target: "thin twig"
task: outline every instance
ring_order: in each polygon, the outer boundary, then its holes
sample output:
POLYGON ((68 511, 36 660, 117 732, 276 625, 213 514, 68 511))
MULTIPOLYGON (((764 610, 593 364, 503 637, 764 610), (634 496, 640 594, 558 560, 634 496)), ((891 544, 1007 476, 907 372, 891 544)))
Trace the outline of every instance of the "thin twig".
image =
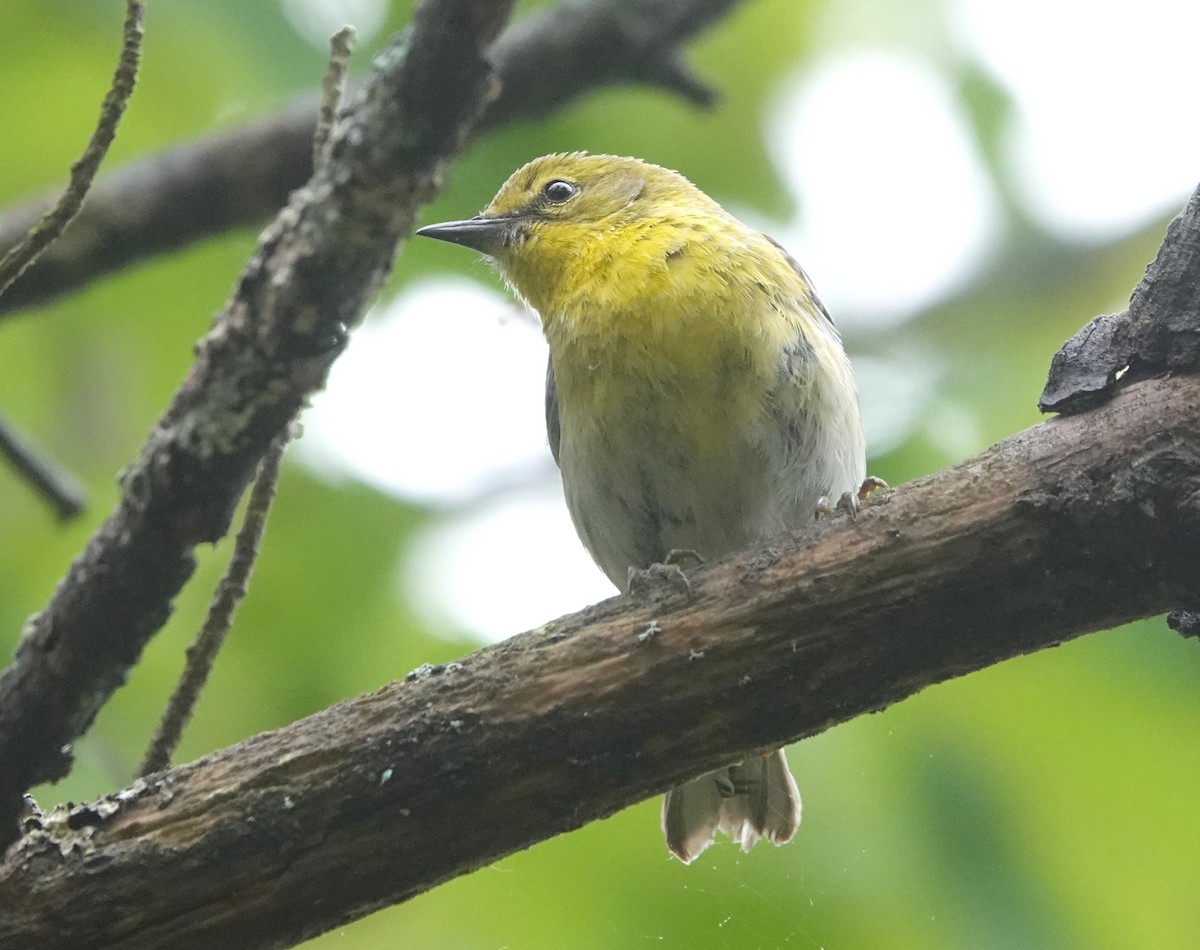
MULTIPOLYGON (((107 152, 136 83, 142 41, 144 5, 140 0, 128 0, 121 53, 110 88, 102 104, 100 116, 84 154, 72 167, 69 184, 57 203, 0 261, 0 296, 62 233, 79 212, 97 171, 107 152)), ((0 420, 0 452, 35 489, 54 506, 60 518, 69 519, 81 513, 85 505, 85 496, 78 483, 0 420)))
POLYGON ((0 453, 25 480, 46 500, 52 505, 61 519, 66 520, 79 515, 86 507, 86 494, 72 475, 59 467, 35 447, 19 435, 4 418, 0 416, 0 453))
MULTIPOLYGON (((169 764, 229 631, 237 607, 247 594, 249 578, 258 555, 269 509, 275 495, 283 455, 291 433, 290 422, 271 444, 264 457, 250 494, 242 526, 235 541, 234 551, 224 575, 214 592, 205 621, 192 644, 187 648, 185 667, 139 769, 142 776, 165 769, 169 764)), ((352 52, 356 35, 353 27, 346 26, 331 37, 329 62, 323 79, 319 116, 313 140, 314 168, 321 168, 327 163, 333 126, 345 87, 348 60, 352 52)))
POLYGON ((226 570, 214 593, 204 623, 186 652, 185 667, 139 768, 139 775, 145 775, 165 769, 170 762, 232 624, 236 609, 247 593, 250 576, 259 551, 270 506, 275 496, 283 455, 290 436, 290 427, 275 439, 265 456, 250 494, 242 525, 236 538, 233 552, 226 570))
POLYGON ((127 11, 123 29, 122 50, 111 86, 102 104, 100 118, 84 153, 72 167, 68 186, 57 203, 26 236, 0 260, 0 296, 57 239, 78 213, 98 169, 115 137, 117 128, 136 83, 143 32, 144 3, 139 0, 127 0, 127 11))
POLYGON ((313 166, 318 169, 327 163, 332 130, 345 87, 349 61, 356 39, 356 30, 351 26, 345 26, 330 37, 330 56, 326 72, 322 82, 322 90, 317 123, 313 139, 313 166))
MULTIPOLYGON (((316 97, 290 105, 277 113, 136 160, 101 177, 91 192, 78 229, 91 237, 86 241, 73 239, 74 229, 58 243, 0 300, 0 321, 20 310, 76 290, 117 270, 238 227, 261 226, 309 176, 316 97)), ((590 92, 618 85, 651 84, 702 106, 713 104, 714 94, 690 76, 682 59, 684 44, 746 0, 564 0, 559 5, 532 13, 503 34, 488 51, 496 67, 499 89, 470 134, 475 135, 518 122, 540 119, 590 92)), ((39 198, 0 212, 0 254, 41 215, 46 204, 39 198)))

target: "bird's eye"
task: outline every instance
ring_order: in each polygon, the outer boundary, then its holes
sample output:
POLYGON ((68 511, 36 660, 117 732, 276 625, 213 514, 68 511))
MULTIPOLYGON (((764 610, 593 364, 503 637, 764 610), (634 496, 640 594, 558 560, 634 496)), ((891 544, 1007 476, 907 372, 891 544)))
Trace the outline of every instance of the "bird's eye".
POLYGON ((563 180, 552 180, 545 185, 542 190, 543 197, 552 204, 559 204, 566 202, 578 192, 578 187, 570 182, 563 180))

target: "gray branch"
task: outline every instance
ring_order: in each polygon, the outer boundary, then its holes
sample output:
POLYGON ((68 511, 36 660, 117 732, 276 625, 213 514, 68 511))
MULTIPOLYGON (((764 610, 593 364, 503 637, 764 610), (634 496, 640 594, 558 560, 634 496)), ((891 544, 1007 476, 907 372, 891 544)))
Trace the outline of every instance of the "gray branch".
POLYGON ((0 948, 252 948, 285 946, 409 897, 534 843, 613 813, 696 774, 887 706, 927 686, 1086 633, 1163 611, 1196 588, 1200 566, 1200 377, 1140 382, 1097 411, 1043 422, 969 461, 868 502, 855 521, 841 515, 807 532, 702 568, 692 575, 693 599, 674 593, 648 603, 617 598, 442 667, 422 669, 378 691, 148 779, 98 801, 35 818, 0 869, 0 948))
MULTIPOLYGON (((1117 383, 1103 407, 1047 421, 998 444, 980 456, 871 500, 854 520, 845 515, 699 569, 691 577, 692 595, 661 593, 656 601, 613 599, 445 666, 420 670, 374 693, 142 781, 96 802, 28 815, 24 834, 0 866, 0 948, 281 948, 405 899, 522 848, 608 815, 713 767, 811 735, 955 676, 1182 604, 1195 611, 1200 569, 1200 378, 1193 363, 1161 378, 1117 383)), ((1200 197, 1176 221, 1133 299, 1143 319, 1184 331, 1195 324, 1193 264, 1200 259, 1200 197)))
MULTIPOLYGON (((81 214, 61 240, 0 299, 0 315, 42 303, 145 258, 173 251, 218 233, 258 224, 274 214, 312 173, 311 152, 318 100, 313 95, 276 114, 133 163, 97 181, 81 214)), ((616 84, 641 83, 656 85, 705 107, 716 98, 688 69, 680 46, 730 11, 740 0, 571 0, 512 26, 490 51, 500 82, 497 96, 484 108, 476 132, 544 116, 592 90, 616 84)), ((0 255, 44 214, 48 200, 43 197, 0 214, 0 255)))
POLYGON ((1200 365, 1200 190, 1196 190, 1185 209, 1170 225, 1166 241, 1123 312, 1098 316, 1067 342, 1054 358, 1039 406, 1046 412, 1074 412, 1103 403, 1123 384, 1171 370, 1191 371, 1200 365))
MULTIPOLYGON (((714 766, 791 741, 992 663, 1175 606, 1195 610, 1200 568, 1200 385, 1195 360, 1162 351, 1170 376, 1113 371, 1103 406, 1041 424, 960 465, 872 500, 854 521, 843 516, 696 571, 692 599, 614 600, 278 730, 145 780, 93 803, 30 816, 0 867, 0 950, 21 947, 279 947, 342 924, 534 843, 611 813, 714 766)), ((386 274, 395 248, 476 118, 492 82, 481 52, 508 12, 497 0, 426 0, 411 33, 384 53, 333 140, 330 163, 295 195, 265 237, 168 410, 124 479, 122 500, 41 613, 31 620, 14 664, 0 676, 0 810, 16 816, 21 790, 62 772, 67 747, 134 663, 192 569, 193 547, 219 537, 266 446, 322 379, 386 274)), ((1185 340, 1195 335, 1200 199, 1193 197, 1134 296, 1130 311, 1185 340)))
POLYGON ((15 838, 22 793, 34 784, 63 776, 70 765, 70 744, 83 733, 169 615, 175 595, 193 572, 195 546, 224 536, 236 505, 269 444, 322 382, 348 335, 385 280, 401 237, 409 233, 419 208, 435 195, 449 161, 476 120, 494 80, 482 53, 502 26, 512 4, 488 0, 427 0, 417 8, 412 26, 381 54, 347 114, 333 131, 329 161, 292 198, 265 235, 211 332, 199 343, 195 362, 139 456, 124 472, 120 502, 73 564, 46 608, 29 620, 11 666, 0 675, 0 848, 15 838))

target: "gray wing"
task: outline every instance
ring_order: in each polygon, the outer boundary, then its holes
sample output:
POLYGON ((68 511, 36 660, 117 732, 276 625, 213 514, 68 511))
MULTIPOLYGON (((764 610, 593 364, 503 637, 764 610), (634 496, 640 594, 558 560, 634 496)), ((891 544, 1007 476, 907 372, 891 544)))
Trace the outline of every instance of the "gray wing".
POLYGON ((545 412, 547 433, 550 449, 557 465, 559 461, 560 435, 560 424, 559 411, 552 359, 548 359, 545 390, 545 412))
POLYGON ((778 249, 787 262, 800 278, 806 289, 809 297, 816 308, 828 321, 833 326, 834 321, 826 308, 817 295, 812 281, 799 263, 781 243, 769 235, 763 234, 766 239, 778 249))

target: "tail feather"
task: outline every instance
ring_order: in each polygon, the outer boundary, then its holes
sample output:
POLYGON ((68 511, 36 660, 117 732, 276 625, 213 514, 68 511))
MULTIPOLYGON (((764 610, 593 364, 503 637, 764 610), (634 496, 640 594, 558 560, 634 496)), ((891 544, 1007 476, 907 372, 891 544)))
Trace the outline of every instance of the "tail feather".
POLYGON ((779 846, 791 840, 801 819, 801 804, 798 790, 781 749, 701 776, 668 792, 663 804, 662 823, 669 850, 685 863, 689 863, 713 842, 717 829, 728 835, 747 853, 762 837, 779 846))
POLYGON ((709 773, 667 792, 663 803, 662 824, 669 850, 684 863, 688 864, 712 843, 719 824, 722 807, 722 800, 715 777, 721 773, 709 773))

